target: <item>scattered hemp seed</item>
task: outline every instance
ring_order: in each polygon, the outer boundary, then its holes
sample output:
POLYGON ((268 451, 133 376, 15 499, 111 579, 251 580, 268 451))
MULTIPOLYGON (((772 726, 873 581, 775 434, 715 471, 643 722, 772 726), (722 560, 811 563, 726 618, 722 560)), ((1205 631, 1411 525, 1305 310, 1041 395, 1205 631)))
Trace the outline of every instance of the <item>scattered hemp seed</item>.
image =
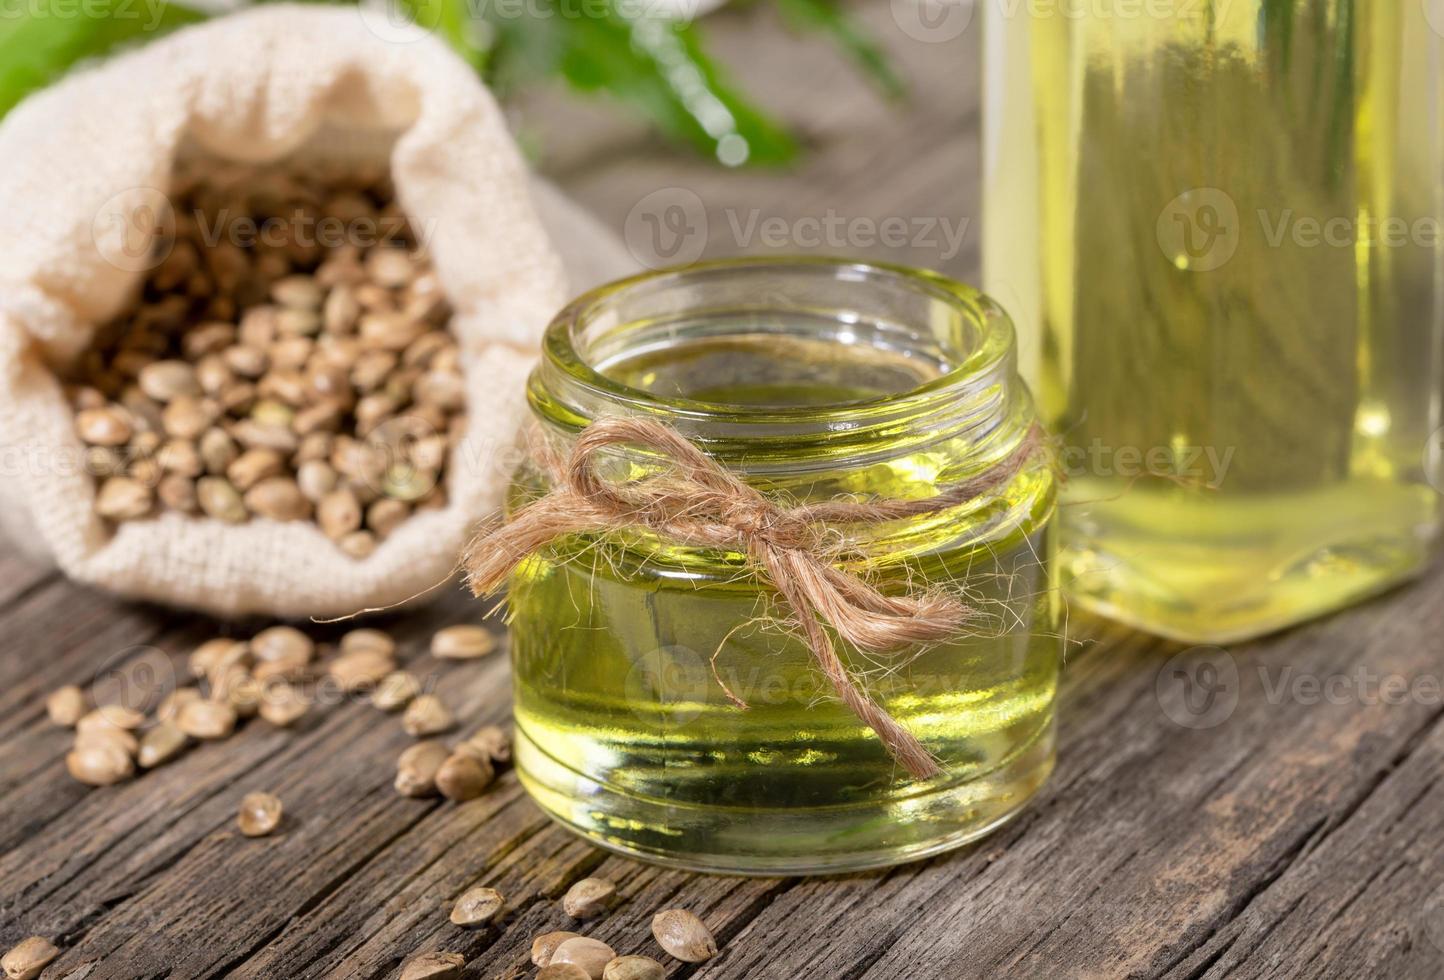
POLYGON ((361 628, 347 632, 341 639, 339 647, 342 654, 348 654, 364 650, 368 650, 389 658, 395 655, 396 644, 393 638, 383 631, 370 628, 361 628))
POLYGON ((460 977, 466 962, 464 956, 458 953, 446 952, 429 952, 416 955, 405 961, 403 965, 400 980, 453 980, 460 977))
POLYGON ((306 634, 293 627, 281 625, 269 628, 255 635, 251 640, 249 646, 252 654, 257 662, 283 661, 297 659, 310 660, 314 653, 315 644, 306 634))
POLYGON ((670 909, 656 913, 652 921, 652 932, 660 946, 671 956, 688 963, 700 963, 717 955, 718 949, 714 937, 697 916, 683 909, 670 909))
POLYGON ((267 722, 278 727, 289 727, 305 715, 310 707, 310 701, 302 690, 284 682, 264 684, 261 692, 259 714, 267 722))
POLYGON ((464 624, 447 627, 437 632, 431 642, 431 654, 439 659, 459 660, 476 659, 490 654, 496 650, 496 641, 492 634, 482 626, 464 624))
POLYGON ((414 698, 421 693, 421 684, 414 675, 406 671, 393 671, 382 678, 371 695, 372 704, 380 710, 390 712, 401 710, 414 698))
POLYGON ((571 939, 580 938, 578 933, 567 931, 553 931, 538 936, 534 938, 531 949, 531 962, 537 967, 545 967, 549 965, 556 950, 561 944, 571 939))
POLYGON ((483 727, 469 738, 458 745, 456 751, 484 756, 496 766, 510 765, 512 754, 511 736, 499 726, 492 725, 483 727))
POLYGON ((429 740, 411 746, 402 752, 398 760, 395 788, 400 795, 416 798, 432 796, 437 794, 436 775, 451 753, 441 741, 429 740))
POLYGON ((109 786, 134 776, 134 763, 130 753, 120 745, 109 739, 97 738, 87 741, 79 742, 65 758, 67 770, 76 781, 93 786, 109 786))
POLYGON ((182 705, 178 711, 175 723, 180 730, 191 737, 203 740, 217 740, 227 738, 233 733, 237 720, 237 713, 229 704, 208 700, 195 700, 182 705))
POLYGON ((33 936, 22 941, 0 958, 0 967, 8 980, 36 980, 50 963, 59 957, 60 951, 56 946, 43 937, 33 936))
POLYGON ((117 729, 128 731, 133 731, 141 727, 145 721, 145 716, 138 711, 118 705, 107 705, 92 710, 77 720, 76 729, 81 732, 92 730, 117 729))
POLYGON ((188 664, 192 676, 198 679, 208 678, 222 661, 231 662, 243 660, 248 652, 247 645, 242 642, 227 638, 216 638, 203 643, 195 649, 189 657, 188 664))
POLYGON ((327 664, 328 674, 343 691, 353 693, 372 688, 389 674, 396 670, 396 664, 390 655, 377 650, 361 649, 349 652, 345 652, 327 664))
POLYGON ((52 723, 65 727, 75 727, 79 720, 87 713, 88 705, 86 697, 78 686, 68 685, 55 690, 47 699, 46 704, 47 715, 52 723))
POLYGON ((454 717, 448 708, 436 696, 423 694, 413 699, 407 707, 402 717, 402 726, 406 733, 414 737, 424 737, 441 733, 450 729, 454 724, 454 717))
POLYGON ((467 891, 457 900, 450 914, 450 920, 453 924, 464 927, 474 927, 487 924, 499 913, 504 903, 504 898, 497 890, 487 887, 475 887, 467 891))
POLYGON ((615 958, 604 968, 602 980, 665 980, 665 970, 659 962, 649 957, 632 955, 615 958))
POLYGON ((246 795, 242 800, 238 811, 237 824, 242 833, 248 837, 262 837, 271 834, 280 824, 283 813, 282 801, 274 795, 262 792, 254 792, 246 795))
POLYGON ((564 912, 569 916, 576 919, 587 919, 594 918, 606 912, 616 898, 616 887, 611 881, 601 878, 585 878, 574 883, 564 895, 562 903, 564 912))
POLYGON ((137 761, 140 767, 148 769, 161 765, 175 758, 188 745, 189 737, 175 725, 169 722, 161 722, 142 736, 137 753, 137 761))
POLYGON ((202 695, 198 688, 192 687, 182 687, 172 691, 164 697, 156 710, 156 719, 161 722, 175 722, 181 707, 190 702, 202 700, 202 695))
POLYGON ((456 802, 464 802, 478 798, 494 780, 494 771, 489 761, 460 753, 452 753, 442 764, 435 776, 436 789, 446 798, 456 802))
POLYGON ((539 971, 536 976, 536 980, 591 980, 590 974, 584 969, 575 963, 551 963, 539 971))
POLYGON ((576 937, 559 944, 552 957, 548 967, 568 963, 578 966, 585 971, 590 980, 602 980, 606 965, 616 958, 616 952, 605 943, 589 937, 576 937))
POLYGON ((134 733, 124 729, 101 725, 77 730, 73 745, 77 748, 90 744, 104 743, 116 746, 132 758, 138 753, 139 742, 134 733))

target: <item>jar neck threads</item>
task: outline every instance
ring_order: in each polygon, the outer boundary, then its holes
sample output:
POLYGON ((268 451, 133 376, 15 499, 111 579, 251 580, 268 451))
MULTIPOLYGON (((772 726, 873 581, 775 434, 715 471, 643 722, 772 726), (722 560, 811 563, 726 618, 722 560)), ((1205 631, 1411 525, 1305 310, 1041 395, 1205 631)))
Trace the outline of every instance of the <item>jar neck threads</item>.
POLYGON ((542 360, 528 386, 533 408, 552 433, 566 439, 600 416, 639 416, 667 424, 730 468, 763 478, 854 469, 932 453, 946 445, 954 474, 1004 458, 1025 438, 1032 415, 1031 399, 1017 376, 1013 328, 1007 314, 980 293, 935 274, 903 268, 825 259, 797 258, 774 260, 734 260, 641 275, 585 294, 561 312, 547 331, 542 360))

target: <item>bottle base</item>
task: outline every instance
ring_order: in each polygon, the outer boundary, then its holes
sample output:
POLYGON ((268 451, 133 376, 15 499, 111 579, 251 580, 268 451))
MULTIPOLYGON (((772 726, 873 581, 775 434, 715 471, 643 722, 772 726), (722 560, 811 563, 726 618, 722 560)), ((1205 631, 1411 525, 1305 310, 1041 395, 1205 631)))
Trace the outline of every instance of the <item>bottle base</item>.
POLYGON ((1046 781, 1054 764, 1054 727, 1051 722, 1015 756, 986 775, 871 804, 781 809, 767 809, 677 802, 626 793, 566 767, 528 737, 522 724, 517 725, 514 741, 516 770, 529 795, 551 819, 600 847, 647 862, 695 872, 767 877, 830 874, 876 869, 924 859, 962 846, 994 831, 1020 812, 1046 781))
POLYGON ((1348 509, 1335 506, 1331 515, 1338 519, 1321 529, 1315 512, 1300 500, 1292 512, 1276 505, 1256 515, 1239 508, 1231 511, 1227 535, 1217 525, 1194 537, 1180 528, 1199 527, 1201 522, 1180 520, 1170 527, 1100 508, 1069 518, 1057 562, 1060 586, 1069 603, 1152 634, 1185 643, 1225 644, 1256 638, 1335 611, 1378 594, 1418 575, 1428 565, 1437 526, 1436 502, 1422 494, 1396 493, 1371 509, 1365 500, 1348 509), (1284 517, 1291 512, 1305 518, 1295 527, 1284 517))

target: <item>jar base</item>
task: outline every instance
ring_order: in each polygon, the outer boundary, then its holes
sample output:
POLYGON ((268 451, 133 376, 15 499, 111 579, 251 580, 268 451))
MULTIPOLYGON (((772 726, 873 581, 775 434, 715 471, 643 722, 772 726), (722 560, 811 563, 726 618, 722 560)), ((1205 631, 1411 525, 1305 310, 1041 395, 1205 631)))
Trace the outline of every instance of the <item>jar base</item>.
POLYGON ((516 768, 524 788, 551 819, 602 848, 654 864, 702 873, 767 877, 832 874, 877 869, 928 858, 962 846, 991 833, 1019 813, 1045 783, 1054 765, 1054 725, 1050 722, 1023 749, 988 774, 899 799, 894 797, 874 804, 772 810, 678 803, 619 791, 564 766, 527 737, 524 727, 518 723, 514 740, 516 768))

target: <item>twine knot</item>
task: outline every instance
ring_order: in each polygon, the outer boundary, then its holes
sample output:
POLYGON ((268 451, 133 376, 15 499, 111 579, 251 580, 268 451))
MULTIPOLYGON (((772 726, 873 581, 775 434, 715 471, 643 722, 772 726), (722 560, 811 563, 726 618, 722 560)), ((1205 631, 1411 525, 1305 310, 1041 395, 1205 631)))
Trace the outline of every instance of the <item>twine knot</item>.
MULTIPOLYGON (((876 732, 891 755, 916 779, 932 778, 942 772, 938 762, 919 741, 868 695, 838 656, 831 633, 860 651, 880 653, 957 636, 974 611, 955 596, 934 589, 893 597, 837 565, 847 550, 830 531, 844 525, 867 525, 938 513, 990 493, 1009 482, 1042 445, 1042 434, 1035 426, 1008 460, 977 477, 922 500, 828 501, 785 508, 750 486, 669 426, 647 419, 610 417, 596 420, 580 433, 568 458, 554 466, 552 491, 476 537, 463 560, 471 590, 478 596, 496 591, 520 562, 559 539, 576 534, 603 534, 627 528, 644 529, 673 544, 731 551, 745 555, 754 572, 778 592, 791 622, 800 629, 816 662, 843 703, 876 732), (622 443, 654 451, 666 468, 638 479, 611 479, 603 475, 603 451, 622 443)), ((747 706, 728 690, 727 695, 741 707, 747 706)))

